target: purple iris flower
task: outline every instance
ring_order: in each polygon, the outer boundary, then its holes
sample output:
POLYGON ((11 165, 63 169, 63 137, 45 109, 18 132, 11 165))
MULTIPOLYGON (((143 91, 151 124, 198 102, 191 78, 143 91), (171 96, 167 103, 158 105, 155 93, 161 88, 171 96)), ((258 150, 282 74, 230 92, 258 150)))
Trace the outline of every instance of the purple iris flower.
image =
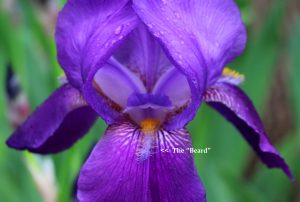
POLYGON ((69 0, 59 15, 56 30, 56 39, 59 62, 65 72, 68 82, 57 89, 28 119, 22 126, 17 129, 7 143, 14 148, 45 154, 59 152, 70 147, 87 132, 99 115, 109 126, 102 138, 93 150, 81 170, 78 182, 78 200, 83 201, 206 201, 205 190, 197 174, 192 154, 187 152, 183 153, 161 152, 173 148, 191 148, 191 137, 185 127, 193 118, 203 100, 218 111, 237 128, 267 166, 280 168, 291 178, 291 174, 284 160, 270 143, 257 113, 250 100, 237 86, 243 78, 240 74, 223 68, 243 51, 246 43, 246 32, 238 8, 233 0, 76 0, 69 0))

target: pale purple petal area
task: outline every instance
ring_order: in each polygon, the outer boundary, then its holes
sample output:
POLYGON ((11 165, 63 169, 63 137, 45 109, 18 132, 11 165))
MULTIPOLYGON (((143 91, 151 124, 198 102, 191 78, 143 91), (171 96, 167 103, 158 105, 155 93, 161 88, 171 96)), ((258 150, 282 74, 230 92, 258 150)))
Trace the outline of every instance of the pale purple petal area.
POLYGON ((89 107, 83 99, 79 91, 67 84, 57 89, 43 104, 41 104, 30 116, 12 135, 7 141, 8 146, 16 149, 23 150, 27 149, 33 152, 45 154, 48 153, 57 153, 70 147, 84 135, 85 135, 98 117, 96 113, 89 107))
POLYGON ((135 93, 145 93, 146 91, 145 87, 140 79, 136 75, 121 64, 113 58, 108 60, 107 64, 100 68, 95 75, 94 80, 96 82, 98 90, 100 91, 117 104, 124 108, 126 107, 129 96, 135 93))
POLYGON ((191 90, 186 76, 180 72, 177 68, 171 68, 162 75, 157 82, 153 90, 154 95, 159 93, 167 95, 171 101, 173 106, 177 107, 178 108, 182 107, 190 103, 191 97, 191 90))
POLYGON ((180 64, 183 69, 190 68, 200 72, 200 80, 203 73, 202 68, 206 68, 208 76, 208 84, 213 83, 220 76, 225 65, 241 54, 245 47, 246 39, 246 31, 238 7, 233 0, 196 0, 182 1, 172 0, 168 1, 160 0, 133 0, 133 7, 144 23, 147 25, 151 32, 161 40, 173 59, 180 64), (200 60, 204 58, 204 63, 200 60))
POLYGON ((189 153, 180 154, 162 153, 159 149, 171 149, 172 145, 180 147, 191 147, 191 141, 188 133, 184 130, 173 131, 169 133, 161 131, 154 136, 156 140, 150 142, 150 155, 148 158, 141 160, 138 155, 142 147, 141 144, 145 144, 144 135, 138 128, 130 123, 115 124, 110 126, 100 141, 96 146, 81 170, 78 182, 78 189, 77 196, 80 202, 103 201, 149 201, 147 202, 166 201, 178 202, 187 201, 197 201, 202 202, 206 201, 205 196, 205 191, 197 174, 193 159, 193 155, 189 153))
POLYGON ((140 94, 136 93, 131 95, 128 99, 128 101, 127 106, 123 112, 129 115, 130 117, 135 123, 140 124, 143 120, 150 119, 154 119, 159 121, 163 124, 165 120, 168 113, 174 109, 170 100, 167 95, 161 94, 140 94))
POLYGON ((274 167, 282 169, 287 175, 288 177, 292 178, 292 175, 285 161, 276 150, 269 141, 265 131, 262 123, 251 101, 244 92, 240 90, 237 86, 225 83, 219 83, 207 90, 204 99, 208 104, 219 112, 237 128, 242 134, 247 141, 252 147, 256 152, 261 159, 268 167, 272 168, 274 167))
POLYGON ((145 93, 146 89, 139 77, 128 69, 122 64, 113 57, 109 58, 105 64, 99 68, 94 72, 94 76, 89 78, 87 82, 83 87, 83 93, 84 97, 92 108, 97 112, 108 125, 114 123, 123 117, 122 111, 126 108, 128 98, 135 93, 145 93))
POLYGON ((115 51, 114 55, 118 61, 124 65, 133 72, 135 72, 143 81, 147 89, 150 91, 153 87, 158 79, 165 71, 173 66, 168 59, 161 46, 157 39, 149 32, 146 26, 142 23, 140 23, 135 30, 132 31, 122 45, 115 51))
POLYGON ((224 83, 233 84, 231 85, 239 86, 240 84, 244 82, 244 77, 242 76, 238 77, 230 76, 221 76, 217 81, 217 82, 224 83))
POLYGON ((75 87, 80 88, 93 68, 102 66, 106 60, 110 57, 113 51, 125 37, 136 25, 139 21, 131 7, 131 3, 127 0, 68 0, 58 17, 55 35, 58 55, 58 60, 65 72, 70 83, 75 87))
POLYGON ((169 99, 166 95, 162 94, 143 94, 135 93, 130 96, 128 100, 127 106, 132 107, 144 105, 150 103, 156 105, 157 105, 164 107, 171 107, 172 105, 171 101, 169 99))

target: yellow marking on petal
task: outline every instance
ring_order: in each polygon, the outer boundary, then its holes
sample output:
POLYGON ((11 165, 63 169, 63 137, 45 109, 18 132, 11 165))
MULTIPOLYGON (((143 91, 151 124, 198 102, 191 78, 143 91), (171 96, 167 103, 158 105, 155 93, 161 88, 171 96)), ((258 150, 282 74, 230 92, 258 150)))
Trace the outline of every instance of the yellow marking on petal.
POLYGON ((236 71, 229 68, 230 67, 225 67, 222 73, 223 76, 228 77, 232 77, 238 79, 244 80, 244 75, 239 73, 239 72, 236 71))
POLYGON ((160 121, 153 119, 146 119, 142 121, 140 125, 142 131, 146 134, 150 134, 155 132, 159 129, 160 121))

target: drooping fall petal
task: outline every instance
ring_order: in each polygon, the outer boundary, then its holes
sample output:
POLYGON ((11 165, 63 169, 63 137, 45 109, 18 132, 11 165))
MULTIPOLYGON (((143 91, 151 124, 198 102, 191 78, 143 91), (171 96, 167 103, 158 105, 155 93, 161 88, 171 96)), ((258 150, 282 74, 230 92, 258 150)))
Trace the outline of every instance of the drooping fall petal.
POLYGON ((284 160, 272 145, 269 140, 259 117, 250 99, 236 86, 226 83, 219 83, 214 86, 208 89, 204 97, 204 99, 208 104, 219 112, 227 119, 240 131, 243 136, 251 146, 256 152, 260 158, 268 167, 272 168, 274 167, 282 169, 291 179, 292 175, 287 165, 284 160))
POLYGON ((158 131, 154 136, 147 136, 138 128, 130 123, 122 123, 110 126, 107 130, 103 137, 94 149, 81 170, 78 182, 78 199, 83 202, 88 201, 154 201, 170 201, 174 202, 191 201, 197 201, 202 202, 206 201, 205 196, 205 191, 199 178, 196 171, 193 160, 193 155, 187 152, 178 154, 172 153, 172 148, 187 148, 191 147, 191 140, 189 135, 185 129, 177 130, 168 132, 163 130, 158 131), (147 158, 141 160, 140 153, 148 153, 147 158), (164 151, 168 148, 170 153, 164 151), (147 149, 149 151, 141 151, 147 149))
POLYGON ((65 85, 56 90, 50 97, 33 112, 29 118, 18 128, 8 140, 7 144, 11 147, 22 150, 27 149, 33 152, 40 153, 55 153, 66 149, 70 147, 88 131, 95 121, 98 115, 86 104, 78 90, 72 87, 68 84, 65 85))

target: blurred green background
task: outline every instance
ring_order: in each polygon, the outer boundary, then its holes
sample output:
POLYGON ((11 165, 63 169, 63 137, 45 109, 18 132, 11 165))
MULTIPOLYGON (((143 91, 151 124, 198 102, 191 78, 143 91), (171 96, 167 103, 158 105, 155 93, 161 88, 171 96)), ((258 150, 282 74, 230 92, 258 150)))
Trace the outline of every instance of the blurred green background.
MULTIPOLYGON (((205 105, 202 106, 196 118, 189 126, 196 148, 208 147, 212 148, 207 155, 195 155, 196 162, 199 173, 207 190, 208 202, 300 202, 300 183, 296 180, 300 178, 300 76, 300 0, 237 0, 247 27, 249 38, 247 48, 244 54, 235 61, 230 67, 244 74, 246 79, 242 87, 252 99, 262 118, 270 138, 289 164, 296 179, 293 183, 280 171, 275 169, 269 170, 258 160, 254 153, 236 130, 214 111, 205 105)), ((53 36, 57 12, 64 5, 64 0, 0 0, 0 178, 0 201, 7 202, 72 201, 72 194, 74 190, 74 184, 79 170, 93 144, 100 138, 105 128, 105 124, 100 120, 87 136, 66 152, 51 156, 39 156, 24 152, 17 152, 6 147, 5 141, 13 130, 14 126, 22 122, 28 110, 32 111, 37 106, 59 85, 58 77, 62 74, 56 59, 56 50, 53 36), (14 99, 7 95, 7 84, 8 66, 11 66, 20 84, 22 92, 14 99), (19 105, 23 107, 20 114, 19 105)))

